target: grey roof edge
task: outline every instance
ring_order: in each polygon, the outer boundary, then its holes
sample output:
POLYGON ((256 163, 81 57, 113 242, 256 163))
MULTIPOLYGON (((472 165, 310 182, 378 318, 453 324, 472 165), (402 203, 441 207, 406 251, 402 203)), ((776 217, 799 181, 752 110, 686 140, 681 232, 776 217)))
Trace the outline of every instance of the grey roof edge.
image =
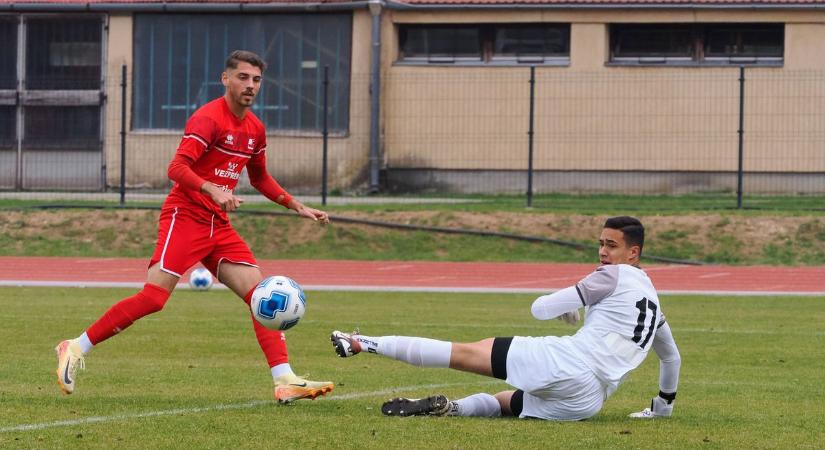
MULTIPOLYGON (((16 2, 0 3, 0 12, 194 12, 257 13, 266 12, 304 12, 347 11, 367 8, 371 2, 367 0, 348 2, 258 3, 224 2, 220 3, 126 2, 47 3, 43 2, 34 3, 16 2)), ((758 2, 746 3, 705 3, 701 2, 667 3, 594 3, 573 1, 564 3, 500 3, 496 4, 482 3, 409 3, 401 1, 389 0, 375 2, 387 9, 403 11, 430 10, 603 10, 607 9, 624 10, 825 10, 825 1, 814 3, 770 3, 758 2)))
POLYGON ((674 3, 641 3, 605 3, 577 2, 573 1, 564 3, 509 3, 489 4, 469 3, 459 4, 447 3, 435 4, 429 3, 423 4, 419 3, 413 4, 399 1, 389 0, 384 2, 386 8, 394 10, 467 10, 489 9, 498 10, 506 9, 515 10, 535 9, 542 10, 562 9, 569 10, 600 10, 604 9, 627 10, 710 10, 716 9, 737 10, 820 10, 825 9, 825 1, 818 3, 733 3, 712 3, 696 2, 674 3))
POLYGON ((170 12, 222 12, 226 13, 281 12, 302 12, 343 11, 368 8, 368 1, 330 3, 322 2, 290 3, 242 3, 238 2, 214 3, 186 3, 160 2, 98 3, 94 2, 80 3, 33 3, 17 2, 0 4, 0 12, 170 12))

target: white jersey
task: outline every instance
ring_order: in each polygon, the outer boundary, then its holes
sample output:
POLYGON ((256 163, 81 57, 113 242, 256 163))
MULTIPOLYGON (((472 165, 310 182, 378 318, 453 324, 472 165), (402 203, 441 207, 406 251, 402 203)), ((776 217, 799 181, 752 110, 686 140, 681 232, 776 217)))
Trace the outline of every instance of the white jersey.
POLYGON ((652 347, 654 335, 663 318, 658 296, 652 283, 643 270, 630 265, 621 264, 602 266, 576 284, 576 289, 585 308, 585 318, 583 326, 569 341, 598 378, 606 383, 608 397, 616 390, 627 374, 641 364, 652 347))

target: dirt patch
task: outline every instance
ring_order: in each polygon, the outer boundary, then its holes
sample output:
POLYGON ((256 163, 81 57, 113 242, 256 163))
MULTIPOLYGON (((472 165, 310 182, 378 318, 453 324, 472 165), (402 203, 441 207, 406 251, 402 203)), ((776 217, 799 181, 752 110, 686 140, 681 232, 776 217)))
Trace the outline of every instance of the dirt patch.
POLYGON ((153 245, 157 238, 157 223, 158 211, 113 210, 101 211, 63 210, 59 211, 0 211, 0 238, 6 247, 4 254, 23 253, 34 248, 37 254, 49 254, 49 245, 53 246, 55 254, 65 253, 67 248, 87 251, 91 254, 107 253, 109 249, 116 249, 128 256, 144 252, 147 247, 153 245))
MULTIPOLYGON (((825 218, 818 216, 750 216, 708 214, 700 215, 641 217, 647 229, 646 253, 660 256, 737 264, 825 264, 825 218)), ((157 238, 157 211, 121 210, 92 211, 78 210, 52 211, 0 211, 0 241, 5 255, 49 254, 103 256, 149 256, 157 238)), ((347 212, 347 217, 386 222, 501 232, 560 239, 595 244, 605 218, 600 216, 501 212, 486 213, 429 211, 399 212, 347 212)), ((340 257, 352 257, 352 252, 369 251, 371 245, 380 246, 382 237, 388 230, 371 226, 336 223, 327 231, 321 233, 315 223, 290 217, 235 215, 231 220, 255 251, 268 255, 282 255, 298 245, 325 247, 324 239, 332 239, 342 250, 340 257)), ((335 248, 323 250, 323 257, 338 257, 335 248)))

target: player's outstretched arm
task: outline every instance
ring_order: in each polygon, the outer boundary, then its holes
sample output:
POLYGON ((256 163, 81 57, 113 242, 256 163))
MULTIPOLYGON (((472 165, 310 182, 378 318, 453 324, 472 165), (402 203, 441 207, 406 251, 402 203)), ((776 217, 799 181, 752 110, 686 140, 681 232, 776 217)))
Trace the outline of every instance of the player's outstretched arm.
POLYGON ((287 206, 288 208, 296 211, 301 216, 316 221, 321 225, 325 225, 329 223, 329 215, 324 211, 309 207, 306 206, 294 198, 292 198, 287 206))
POLYGON ((658 329, 654 337, 653 348, 660 360, 659 386, 660 390, 659 394, 652 399, 650 408, 630 415, 631 417, 638 418, 668 417, 672 415, 679 379, 681 363, 681 358, 670 328, 666 321, 658 329))
POLYGON ((264 153, 259 153, 252 158, 247 166, 247 170, 251 185, 269 199, 289 209, 295 210, 300 216, 311 219, 322 225, 329 224, 329 217, 327 213, 323 211, 305 206, 299 201, 295 199, 270 176, 266 169, 266 158, 264 153))
POLYGON ((578 322, 580 318, 578 308, 582 306, 581 300, 577 292, 575 287, 568 287, 552 294, 541 296, 534 301, 531 307, 531 312, 534 317, 539 320, 547 320, 557 318, 564 321, 569 324, 574 325, 578 322))

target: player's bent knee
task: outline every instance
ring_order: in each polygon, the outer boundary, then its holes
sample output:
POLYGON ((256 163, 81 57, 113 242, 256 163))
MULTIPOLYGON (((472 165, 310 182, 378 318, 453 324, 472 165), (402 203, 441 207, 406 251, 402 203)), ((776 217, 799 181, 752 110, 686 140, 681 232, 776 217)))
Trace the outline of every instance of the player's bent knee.
POLYGON ((147 313, 153 313, 161 311, 170 297, 170 291, 160 286, 149 283, 146 283, 143 290, 141 292, 143 295, 145 305, 147 313))
POLYGON ((170 293, 175 289, 179 278, 169 273, 165 272, 160 268, 160 264, 158 263, 149 268, 147 276, 147 283, 160 287, 170 293))
POLYGON ((161 300, 156 298, 152 298, 147 303, 146 301, 147 311, 150 314, 158 312, 162 310, 166 303, 166 300, 161 300))
POLYGON ((520 417, 522 413, 523 409, 524 397, 524 392, 521 390, 515 390, 510 396, 508 404, 509 415, 516 417, 520 417))
POLYGON ((502 416, 514 416, 511 406, 513 396, 516 391, 504 391, 498 393, 494 396, 499 403, 500 408, 502 416))
POLYGON ((244 264, 234 263, 230 261, 222 261, 219 265, 217 270, 219 280, 225 285, 238 295, 242 297, 261 282, 264 278, 259 268, 257 267, 244 264))

